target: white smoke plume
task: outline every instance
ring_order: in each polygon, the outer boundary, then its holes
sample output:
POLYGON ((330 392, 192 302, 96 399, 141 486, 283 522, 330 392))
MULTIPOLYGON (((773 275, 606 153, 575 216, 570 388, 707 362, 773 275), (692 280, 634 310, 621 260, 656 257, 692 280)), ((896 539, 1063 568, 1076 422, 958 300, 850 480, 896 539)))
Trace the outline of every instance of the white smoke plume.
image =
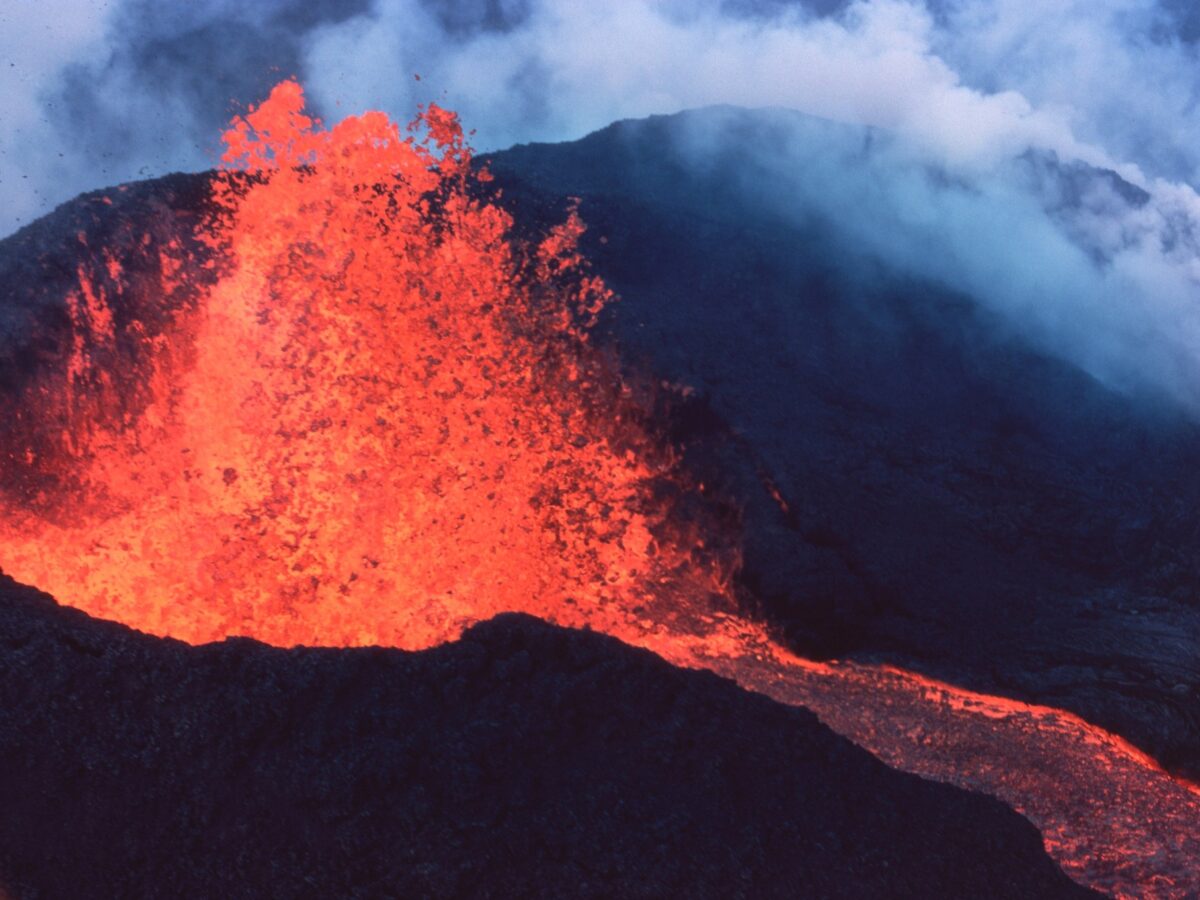
MULTIPOLYGON (((749 149, 789 186, 767 199, 793 209, 823 212, 852 247, 903 271, 967 292, 1005 313, 1096 376, 1118 387, 1154 386, 1200 410, 1200 122, 1200 18, 1188 0, 686 0, 456 0, 267 0, 251 4, 220 0, 167 5, 149 0, 17 2, 0 14, 0 234, 5 234, 80 191, 138 177, 211 165, 221 124, 283 76, 297 75, 325 117, 377 107, 407 120, 418 103, 433 99, 459 111, 481 149, 576 138, 613 120, 717 104, 784 107, 843 123, 876 127, 884 137, 867 160, 815 125, 799 127, 780 146, 749 149)), ((720 144, 720 134, 695 135, 687 151, 702 156, 720 144)))

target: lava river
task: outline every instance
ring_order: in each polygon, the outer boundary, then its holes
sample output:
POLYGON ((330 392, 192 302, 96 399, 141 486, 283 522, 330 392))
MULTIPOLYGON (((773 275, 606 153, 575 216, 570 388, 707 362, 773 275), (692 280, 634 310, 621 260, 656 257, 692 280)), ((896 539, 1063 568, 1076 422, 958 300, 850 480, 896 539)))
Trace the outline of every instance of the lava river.
POLYGON ((781 701, 810 707, 829 725, 898 768, 995 795, 1027 815, 1042 831, 1050 854, 1079 882, 1119 896, 1200 896, 1200 793, 1115 737, 1063 712, 970 693, 886 666, 806 662, 772 641, 765 626, 740 616, 731 585, 739 564, 735 516, 688 475, 654 423, 664 387, 629 383, 614 357, 589 339, 589 329, 611 295, 576 249, 583 224, 575 213, 534 241, 517 239, 510 216, 493 202, 453 113, 430 105, 406 131, 376 112, 326 127, 305 114, 301 86, 289 80, 231 126, 198 261, 168 246, 153 274, 161 296, 186 296, 156 325, 129 313, 148 278, 100 248, 82 268, 67 304, 73 340, 61 365, 25 388, 2 439, 7 470, 0 479, 0 567, 95 615, 196 643, 244 634, 270 643, 421 648, 452 639, 468 624, 511 609, 612 634, 680 665, 708 668, 781 701))

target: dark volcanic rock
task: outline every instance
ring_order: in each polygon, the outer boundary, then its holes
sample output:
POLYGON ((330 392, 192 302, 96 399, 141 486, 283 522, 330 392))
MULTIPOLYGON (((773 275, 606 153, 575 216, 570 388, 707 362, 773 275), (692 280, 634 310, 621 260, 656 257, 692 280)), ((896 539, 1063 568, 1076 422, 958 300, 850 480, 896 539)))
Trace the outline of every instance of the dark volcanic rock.
POLYGON ((73 373, 81 393, 104 401, 95 403, 110 427, 139 414, 152 397, 148 386, 152 370, 149 350, 178 313, 191 307, 201 288, 214 277, 195 227, 208 212, 209 174, 180 175, 84 194, 0 242, 0 491, 35 498, 43 486, 57 483, 70 473, 25 460, 59 459, 57 451, 77 412, 63 390, 63 361, 80 338, 93 368, 73 373), (80 297, 82 281, 112 314, 110 338, 74 332, 69 296, 80 297), (118 391, 104 374, 120 373, 118 391), (39 398, 34 404, 26 399, 31 393, 39 398))
MULTIPOLYGON (((1152 399, 1115 392, 1039 347, 972 299, 917 281, 855 254, 839 225, 799 205, 782 217, 772 173, 754 169, 752 147, 780 145, 781 112, 713 110, 618 123, 572 144, 520 146, 491 157, 490 166, 518 218, 538 222, 563 216, 563 197, 580 197, 587 254, 621 297, 606 323, 628 363, 700 392, 679 417, 691 464, 735 497, 745 516, 745 587, 797 648, 808 654, 880 657, 982 690, 1066 708, 1131 739, 1171 767, 1200 775, 1200 428, 1182 412, 1152 399), (687 148, 697 130, 709 134, 710 150, 698 164, 687 148)), ((1111 183, 1112 173, 1059 168, 1039 159, 1038 178, 1059 178, 1065 203, 1088 177, 1111 183)), ((845 141, 845 126, 800 124, 845 141)))
POLYGON ((474 627, 459 642, 419 654, 392 650, 276 649, 245 639, 198 647, 157 639, 55 605, 49 597, 0 578, 0 879, 15 897, 863 897, 1086 897, 1045 856, 1037 830, 997 801, 893 771, 824 727, 807 711, 781 706, 707 673, 680 671, 610 638, 555 628, 514 614, 474 627))
MULTIPOLYGON (((63 339, 69 336, 65 295, 78 287, 81 266, 111 301, 118 336, 125 336, 124 324, 135 319, 142 325, 139 334, 153 336, 161 330, 174 305, 184 302, 184 295, 168 303, 159 290, 163 252, 171 252, 178 258, 199 261, 202 255, 194 228, 205 215, 211 177, 206 174, 177 174, 158 179, 84 194, 0 242, 0 385, 0 389, 11 390, 21 385, 43 362, 59 359, 66 350, 63 339), (106 265, 108 258, 120 262, 121 271, 111 274, 106 265)), ((199 266, 193 266, 189 287, 202 283, 199 266)), ((121 348, 131 354, 136 349, 128 346, 121 348)))
MULTIPOLYGON (((832 223, 799 212, 784 219, 765 208, 769 174, 746 169, 743 148, 769 142, 778 115, 721 111, 620 123, 575 143, 519 147, 491 157, 491 167, 524 228, 561 220, 566 196, 580 196, 595 268, 623 295, 604 324, 632 366, 696 388, 700 395, 674 412, 673 432, 688 445, 687 459, 744 510, 745 591, 798 649, 809 654, 884 658, 972 687, 1066 708, 1131 739, 1169 766, 1200 777, 1200 428, 1177 411, 1105 388, 1070 364, 1041 351, 973 300, 856 259, 851 266, 832 223), (735 124, 724 148, 699 167, 681 150, 678 135, 690 118, 718 115, 735 124)), ((100 246, 119 257, 126 273, 154 281, 160 246, 188 237, 207 196, 206 176, 180 176, 84 196, 0 243, 0 431, 12 427, 10 392, 66 347, 65 296, 80 260, 100 246)), ((1076 203, 1096 178, 1135 205, 1139 200, 1113 175, 1034 159, 1036 179, 1058 179, 1062 203, 1076 203)), ((151 332, 186 297, 158 298, 133 284, 113 303, 118 316, 147 318, 151 332)), ((39 411, 26 421, 54 436, 62 429, 39 411)), ((136 367, 139 345, 124 346, 117 365, 136 367)), ((15 468, 0 464, 0 487, 15 468)))

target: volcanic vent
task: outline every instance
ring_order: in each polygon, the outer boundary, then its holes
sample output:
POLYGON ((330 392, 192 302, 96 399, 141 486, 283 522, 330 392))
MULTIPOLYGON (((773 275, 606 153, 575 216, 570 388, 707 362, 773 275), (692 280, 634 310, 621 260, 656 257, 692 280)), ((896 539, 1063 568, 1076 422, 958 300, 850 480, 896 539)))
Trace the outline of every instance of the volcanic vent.
POLYGON ((616 634, 646 598, 683 590, 706 598, 721 595, 736 558, 705 543, 714 534, 666 446, 647 425, 652 394, 634 391, 588 338, 588 328, 612 294, 586 270, 575 245, 584 225, 575 214, 534 242, 513 239, 511 218, 485 196, 486 171, 475 171, 456 116, 432 104, 405 132, 379 112, 350 118, 329 129, 305 115, 301 87, 285 81, 227 132, 223 168, 213 184, 213 213, 196 238, 204 263, 171 241, 158 252, 156 285, 143 279, 136 299, 117 259, 104 255, 100 273, 81 268, 69 301, 72 343, 60 369, 26 391, 18 427, 5 435, 4 568, 94 614, 195 643, 243 634, 276 644, 428 646, 454 637, 466 624, 506 610, 528 611, 562 624, 594 626, 616 634), (165 305, 159 297, 178 298, 170 321, 150 324, 128 309, 165 305))

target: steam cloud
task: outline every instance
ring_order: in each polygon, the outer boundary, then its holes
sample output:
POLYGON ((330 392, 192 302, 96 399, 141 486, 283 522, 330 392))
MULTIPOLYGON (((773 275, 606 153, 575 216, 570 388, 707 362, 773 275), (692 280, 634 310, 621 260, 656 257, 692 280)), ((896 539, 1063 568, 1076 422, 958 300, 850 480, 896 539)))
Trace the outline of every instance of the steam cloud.
MULTIPOLYGON (((969 292, 999 310, 1099 378, 1122 387, 1154 386, 1200 411, 1200 107, 1200 11, 1188 0, 1065 0, 1045 5, 1016 0, 615 0, 602 4, 548 0, 265 0, 261 3, 56 0, 7 5, 0 18, 0 230, 3 235, 80 191, 139 177, 211 166, 217 132, 240 102, 259 99, 282 75, 300 76, 326 118, 375 106, 407 119, 417 103, 434 99, 460 112, 483 150, 523 141, 572 139, 614 120, 713 104, 785 107, 868 130, 793 120, 775 146, 753 147, 756 161, 790 187, 765 198, 798 215, 818 212, 835 225, 847 246, 903 271, 969 292)), ((719 124, 687 135, 686 152, 710 160, 722 143, 719 124)))

